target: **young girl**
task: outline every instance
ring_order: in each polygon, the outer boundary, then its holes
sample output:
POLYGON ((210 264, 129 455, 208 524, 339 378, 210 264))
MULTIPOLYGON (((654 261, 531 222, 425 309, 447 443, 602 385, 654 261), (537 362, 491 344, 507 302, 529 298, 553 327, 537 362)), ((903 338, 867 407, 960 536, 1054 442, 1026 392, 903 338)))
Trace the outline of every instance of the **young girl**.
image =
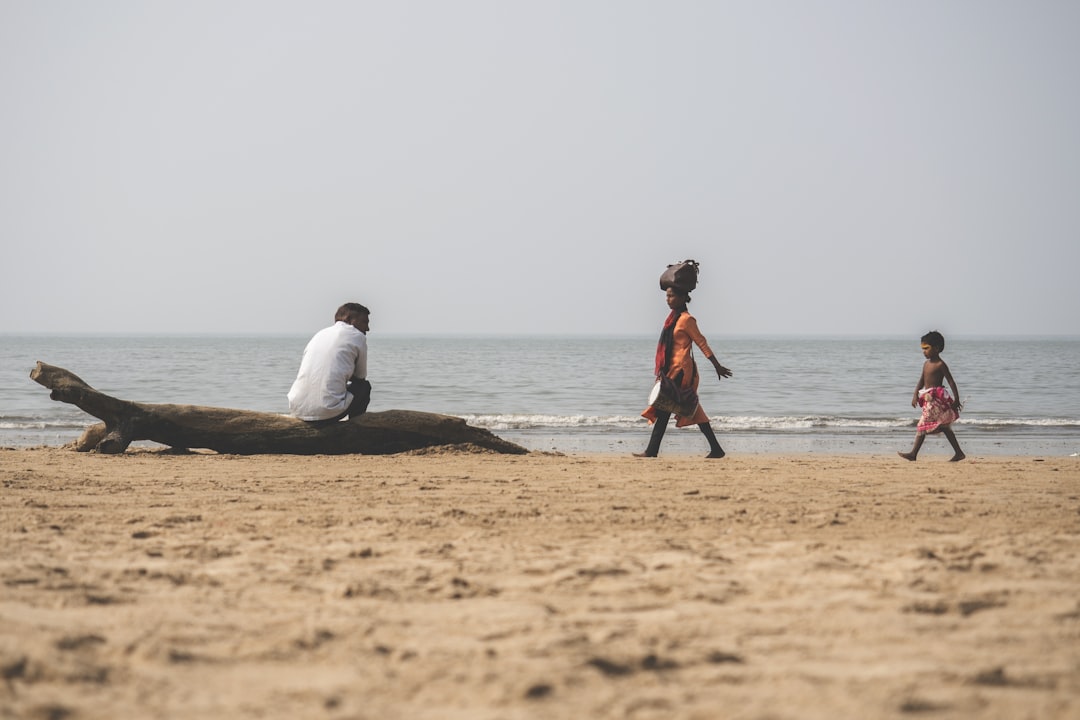
POLYGON ((947 365, 940 357, 945 345, 944 337, 938 331, 932 331, 921 338, 922 351, 926 359, 920 379, 912 399, 912 407, 922 406, 922 414, 917 427, 917 434, 911 452, 897 454, 910 461, 915 461, 927 434, 943 433, 955 451, 951 462, 962 461, 965 457, 951 428, 951 424, 958 419, 961 406, 958 388, 947 365), (955 398, 951 397, 943 385, 946 379, 951 387, 955 398))

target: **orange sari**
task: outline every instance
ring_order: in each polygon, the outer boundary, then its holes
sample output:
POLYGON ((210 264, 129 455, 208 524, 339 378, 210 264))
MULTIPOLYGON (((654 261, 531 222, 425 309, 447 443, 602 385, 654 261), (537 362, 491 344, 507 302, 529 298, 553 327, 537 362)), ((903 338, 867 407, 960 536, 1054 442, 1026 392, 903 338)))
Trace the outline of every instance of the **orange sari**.
MULTIPOLYGON (((670 356, 667 360, 668 369, 665 373, 669 378, 678 380, 683 388, 691 387, 697 392, 700 380, 692 350, 694 344, 698 345, 706 358, 711 358, 714 354, 699 329, 695 318, 687 312, 683 312, 675 321, 670 356)), ((676 415, 676 426, 681 427, 709 422, 709 418, 699 403, 693 416, 687 417, 676 415)), ((651 405, 641 414, 652 423, 656 421, 657 412, 651 405)))

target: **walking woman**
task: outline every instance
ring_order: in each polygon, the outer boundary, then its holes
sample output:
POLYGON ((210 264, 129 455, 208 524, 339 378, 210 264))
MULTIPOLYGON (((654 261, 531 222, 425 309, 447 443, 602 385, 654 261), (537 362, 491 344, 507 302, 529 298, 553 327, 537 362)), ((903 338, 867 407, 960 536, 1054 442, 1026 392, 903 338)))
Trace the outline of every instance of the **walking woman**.
MULTIPOLYGON (((689 290, 669 285, 666 290, 666 302, 671 311, 664 324, 657 349, 655 368, 656 376, 665 375, 682 389, 692 388, 696 395, 700 379, 691 347, 696 344, 715 369, 719 379, 732 377, 731 371, 719 363, 699 329, 696 320, 687 310, 690 297, 689 290)), ((723 458, 725 454, 718 441, 703 408, 698 403, 692 416, 676 415, 676 428, 696 424, 709 442, 710 451, 706 458, 723 458)), ((636 457, 656 457, 672 412, 659 409, 651 405, 641 414, 653 424, 652 434, 647 448, 644 453, 636 453, 636 457)))

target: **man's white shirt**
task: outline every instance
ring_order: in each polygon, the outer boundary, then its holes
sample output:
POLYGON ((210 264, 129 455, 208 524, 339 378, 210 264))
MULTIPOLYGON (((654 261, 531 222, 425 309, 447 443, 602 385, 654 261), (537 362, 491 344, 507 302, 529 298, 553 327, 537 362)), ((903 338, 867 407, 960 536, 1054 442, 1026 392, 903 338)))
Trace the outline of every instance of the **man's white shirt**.
POLYGON ((352 402, 353 396, 345 388, 351 378, 366 379, 367 355, 366 335, 344 321, 338 321, 332 326, 324 329, 315 334, 305 348, 297 376, 288 394, 290 414, 305 421, 313 421, 329 419, 344 413, 352 402))

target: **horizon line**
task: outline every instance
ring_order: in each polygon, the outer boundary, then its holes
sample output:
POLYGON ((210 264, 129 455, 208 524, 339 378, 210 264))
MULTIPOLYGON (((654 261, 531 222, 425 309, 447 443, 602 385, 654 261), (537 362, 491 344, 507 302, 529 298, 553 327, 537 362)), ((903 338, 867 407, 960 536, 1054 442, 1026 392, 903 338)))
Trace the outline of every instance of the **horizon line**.
MULTIPOLYGON (((134 337, 185 338, 209 337, 218 338, 238 338, 307 337, 314 331, 272 331, 262 332, 240 331, 183 331, 171 332, 136 330, 132 331, 111 331, 0 331, 0 337, 58 338, 63 337, 134 337)), ((400 332, 396 331, 384 332, 375 331, 371 333, 374 337, 401 338, 564 338, 586 339, 652 338, 655 333, 635 332, 618 333, 570 332, 452 332, 442 331, 400 332)), ((750 333, 713 333, 709 335, 713 337, 758 339, 900 339, 912 337, 908 332, 863 333, 841 332, 772 332, 750 333)), ((974 332, 970 333, 950 333, 949 338, 978 339, 1080 339, 1080 333, 996 333, 974 332)))

